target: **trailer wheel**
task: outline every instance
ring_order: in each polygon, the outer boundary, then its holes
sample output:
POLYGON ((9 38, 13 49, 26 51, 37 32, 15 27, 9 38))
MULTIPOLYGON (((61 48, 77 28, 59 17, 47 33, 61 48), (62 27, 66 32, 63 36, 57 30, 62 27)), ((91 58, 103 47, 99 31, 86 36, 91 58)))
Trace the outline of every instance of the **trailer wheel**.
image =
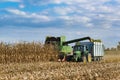
POLYGON ((88 62, 92 62, 92 59, 91 54, 88 54, 88 62))
POLYGON ((97 61, 97 59, 98 58, 94 57, 94 61, 97 61))
POLYGON ((100 57, 96 57, 96 61, 100 61, 100 57))
POLYGON ((101 59, 101 57, 98 57, 98 61, 102 60, 101 59))

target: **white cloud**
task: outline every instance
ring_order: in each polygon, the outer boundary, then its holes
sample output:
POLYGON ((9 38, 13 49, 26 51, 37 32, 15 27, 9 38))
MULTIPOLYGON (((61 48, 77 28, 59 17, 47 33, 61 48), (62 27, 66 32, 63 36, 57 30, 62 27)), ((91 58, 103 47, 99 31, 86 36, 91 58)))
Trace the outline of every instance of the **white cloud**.
POLYGON ((19 9, 7 9, 8 12, 18 15, 22 16, 26 16, 27 15, 26 12, 18 10, 19 9))
POLYGON ((89 22, 91 22, 91 18, 87 17, 88 16, 84 16, 74 15, 75 16, 62 15, 63 16, 56 17, 55 20, 59 20, 60 19, 62 21, 64 21, 64 25, 69 26, 74 26, 72 25, 76 26, 75 25, 79 26, 84 25, 84 27, 93 27, 95 26, 91 23, 89 22))
MULTIPOLYGON (((89 4, 89 3, 94 5, 95 4, 99 4, 111 1, 112 0, 96 0, 98 1, 92 0, 49 0, 45 3, 48 4, 53 4, 51 3, 58 4, 62 4, 63 3, 68 5, 72 5, 75 4, 73 5, 80 4, 89 4)), ((43 1, 39 0, 36 2, 35 3, 41 2, 41 4, 44 3, 45 4, 43 1)))
POLYGON ((69 16, 59 16, 61 17, 57 17, 63 20, 71 20, 71 17, 69 16))
POLYGON ((52 3, 52 1, 57 4, 61 4, 62 2, 62 0, 51 0, 52 3))
POLYGON ((82 35, 82 32, 79 31, 75 33, 78 35, 82 35))
POLYGON ((102 6, 104 5, 100 6, 99 5, 98 10, 100 10, 102 13, 102 11, 105 12, 113 12, 114 9, 110 7, 106 6, 102 6))
POLYGON ((86 16, 82 16, 74 15, 76 16, 72 16, 72 18, 73 22, 82 23, 87 23, 91 21, 92 20, 88 17, 86 16))
POLYGON ((62 15, 66 15, 73 12, 74 10, 72 8, 66 7, 55 7, 54 9, 55 13, 62 15))
POLYGON ((112 25, 109 23, 105 23, 101 26, 105 29, 107 29, 111 28, 112 25))
POLYGON ((77 2, 77 4, 82 3, 86 3, 90 1, 84 0, 51 0, 50 3, 54 3, 59 4, 64 3, 68 5, 76 4, 77 2))
POLYGON ((120 0, 114 0, 119 3, 120 3, 120 0))
POLYGON ((48 16, 34 13, 29 13, 22 11, 18 9, 7 9, 7 11, 11 13, 25 18, 30 18, 35 20, 32 22, 37 22, 46 21, 50 21, 50 18, 48 16))
POLYGON ((95 26, 91 23, 86 23, 86 27, 93 28, 95 26))
POLYGON ((40 0, 34 1, 36 0, 30 0, 29 2, 33 5, 38 5, 38 6, 42 5, 55 4, 63 4, 61 3, 65 4, 70 5, 78 3, 78 4, 81 3, 87 3, 89 1, 87 0, 40 0))
POLYGON ((82 22, 86 23, 91 21, 91 19, 90 18, 86 16, 82 16, 81 19, 82 22))
POLYGON ((25 5, 21 4, 20 3, 19 8, 25 8, 25 5))
POLYGON ((3 2, 21 2, 21 0, 0 0, 3 2))
POLYGON ((50 21, 50 17, 44 15, 40 15, 35 13, 31 13, 33 14, 28 15, 28 17, 37 19, 35 21, 35 22, 48 21, 50 21))

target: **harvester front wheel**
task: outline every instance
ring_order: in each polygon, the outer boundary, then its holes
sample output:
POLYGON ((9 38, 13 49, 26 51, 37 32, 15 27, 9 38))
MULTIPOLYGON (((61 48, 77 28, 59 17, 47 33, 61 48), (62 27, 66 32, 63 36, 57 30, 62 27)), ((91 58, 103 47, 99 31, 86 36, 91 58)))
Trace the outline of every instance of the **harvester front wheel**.
POLYGON ((59 53, 58 57, 58 61, 62 61, 64 58, 64 53, 59 53))

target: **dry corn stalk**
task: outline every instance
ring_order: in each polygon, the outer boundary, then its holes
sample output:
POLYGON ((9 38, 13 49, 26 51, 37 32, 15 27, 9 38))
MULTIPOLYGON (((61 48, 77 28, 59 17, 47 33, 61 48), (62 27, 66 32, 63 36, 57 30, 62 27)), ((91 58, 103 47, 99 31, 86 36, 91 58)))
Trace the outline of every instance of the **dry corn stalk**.
POLYGON ((55 51, 53 47, 50 45, 44 45, 39 42, 30 42, 32 43, 26 42, 22 42, 14 44, 7 44, 3 42, 1 42, 0 45, 0 63, 6 63, 17 62, 21 62, 19 63, 24 62, 32 62, 43 61, 56 60, 57 58, 57 51, 55 51))

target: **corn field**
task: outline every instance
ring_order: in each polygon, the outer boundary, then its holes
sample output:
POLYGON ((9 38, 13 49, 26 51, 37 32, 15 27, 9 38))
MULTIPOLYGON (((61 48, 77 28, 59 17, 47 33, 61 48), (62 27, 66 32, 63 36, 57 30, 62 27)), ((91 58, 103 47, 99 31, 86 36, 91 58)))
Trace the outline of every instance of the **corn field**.
POLYGON ((106 51, 104 57, 104 61, 107 62, 120 62, 120 51, 119 50, 117 51, 106 51))
POLYGON ((120 51, 109 51, 105 52, 105 55, 103 60, 101 61, 97 61, 85 64, 81 62, 56 62, 57 60, 57 51, 54 50, 53 46, 49 45, 44 45, 39 42, 22 42, 14 44, 7 44, 3 42, 1 42, 0 45, 0 80, 120 80, 120 51), (54 62, 49 62, 52 61, 54 62))
POLYGON ((32 43, 27 42, 23 42, 12 44, 7 44, 3 42, 1 42, 0 45, 0 63, 10 63, 15 62, 19 63, 24 62, 32 62, 45 61, 56 60, 57 58, 57 51, 53 50, 53 47, 50 45, 44 45, 39 42, 30 42, 32 43))

